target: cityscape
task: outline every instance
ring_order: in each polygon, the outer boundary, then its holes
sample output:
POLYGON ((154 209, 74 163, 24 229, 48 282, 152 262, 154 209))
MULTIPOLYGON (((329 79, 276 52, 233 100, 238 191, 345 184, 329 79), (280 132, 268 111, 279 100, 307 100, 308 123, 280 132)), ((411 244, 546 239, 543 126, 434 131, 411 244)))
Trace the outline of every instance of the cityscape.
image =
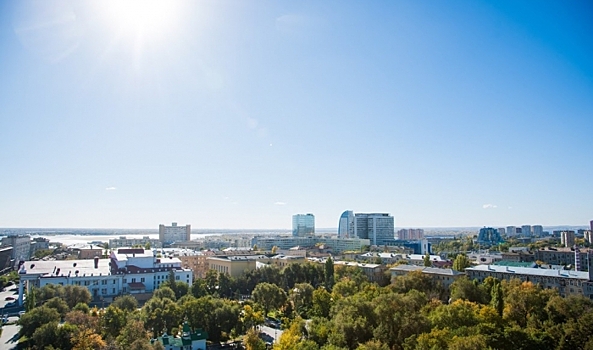
POLYGON ((542 350, 593 349, 593 142, 593 5, 590 0, 556 1, 358 1, 100 0, 25 0, 0 2, 0 290, 0 350, 542 350))

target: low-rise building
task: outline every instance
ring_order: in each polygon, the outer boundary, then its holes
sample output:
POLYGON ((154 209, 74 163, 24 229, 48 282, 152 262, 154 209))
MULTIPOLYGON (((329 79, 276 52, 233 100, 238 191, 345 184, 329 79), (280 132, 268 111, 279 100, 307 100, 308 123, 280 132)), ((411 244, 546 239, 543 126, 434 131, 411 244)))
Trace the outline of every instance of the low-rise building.
POLYGON ((480 265, 468 268, 465 271, 470 279, 475 279, 481 282, 488 277, 492 277, 501 280, 510 280, 515 278, 537 284, 544 288, 556 289, 561 296, 580 295, 590 298, 593 298, 593 282, 591 281, 589 272, 574 271, 521 267, 498 266, 492 265, 480 265))
POLYGON ((2 237, 1 242, 2 247, 12 247, 12 258, 15 263, 19 261, 25 261, 30 259, 31 249, 31 240, 30 236, 26 235, 11 235, 4 237, 2 237))
POLYGON ((549 248, 541 249, 534 251, 535 260, 538 260, 546 264, 553 265, 562 265, 566 266, 570 265, 579 271, 588 271, 588 254, 590 249, 583 248, 576 252, 574 248, 562 247, 564 248, 556 248, 549 247, 549 248), (579 266, 574 265, 578 259, 579 266))
POLYGON ((109 247, 112 248, 129 247, 133 247, 137 246, 144 247, 149 244, 151 249, 154 248, 162 248, 162 242, 158 239, 153 239, 148 236, 144 236, 141 238, 132 238, 134 237, 129 238, 125 236, 120 236, 119 238, 109 239, 109 247))
POLYGON ((187 321, 185 321, 183 325, 181 336, 176 336, 168 335, 165 330, 162 336, 151 340, 151 345, 158 341, 162 344, 165 350, 185 350, 189 349, 196 350, 206 350, 206 342, 208 335, 206 331, 200 329, 194 330, 191 329, 187 321))
POLYGON ((399 276, 404 276, 414 271, 419 271, 431 277, 432 280, 443 285, 444 288, 449 288, 452 283, 457 279, 466 274, 452 269, 447 268, 443 268, 427 267, 411 265, 399 265, 394 267, 390 268, 391 275, 393 279, 399 276))
POLYGON ((361 251, 362 247, 370 245, 370 239, 352 238, 347 238, 325 237, 319 236, 299 237, 277 236, 273 237, 267 236, 257 236, 252 239, 252 246, 257 246, 259 249, 270 250, 274 247, 281 249, 289 249, 297 246, 304 247, 314 247, 317 245, 324 245, 331 248, 334 253, 340 253, 344 251, 361 251))
POLYGON ((174 258, 157 258, 156 253, 139 248, 135 249, 120 249, 116 252, 112 252, 109 259, 86 259, 55 261, 28 261, 21 265, 19 272, 19 306, 23 303, 24 288, 32 286, 39 288, 48 284, 71 285, 83 286, 88 288, 95 300, 110 300, 117 296, 125 294, 131 294, 140 299, 149 297, 161 284, 169 279, 169 274, 173 273, 175 280, 185 282, 191 285, 193 281, 193 275, 191 270, 182 268, 180 259, 174 258))

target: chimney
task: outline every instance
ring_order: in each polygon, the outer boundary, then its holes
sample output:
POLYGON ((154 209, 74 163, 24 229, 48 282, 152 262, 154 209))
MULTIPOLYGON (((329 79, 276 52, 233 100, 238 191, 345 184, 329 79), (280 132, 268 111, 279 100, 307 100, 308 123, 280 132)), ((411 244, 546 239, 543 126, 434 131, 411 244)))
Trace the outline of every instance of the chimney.
POLYGON ((99 261, 99 257, 95 256, 94 259, 94 268, 97 269, 98 267, 99 261))

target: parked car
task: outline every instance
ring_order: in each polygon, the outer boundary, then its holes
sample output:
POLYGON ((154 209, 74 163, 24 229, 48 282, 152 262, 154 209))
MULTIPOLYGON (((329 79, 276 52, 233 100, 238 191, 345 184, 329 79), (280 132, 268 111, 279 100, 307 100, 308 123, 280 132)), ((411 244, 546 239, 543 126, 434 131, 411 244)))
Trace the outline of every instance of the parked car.
POLYGON ((7 296, 5 299, 6 301, 10 301, 15 300, 15 298, 11 296, 7 296))

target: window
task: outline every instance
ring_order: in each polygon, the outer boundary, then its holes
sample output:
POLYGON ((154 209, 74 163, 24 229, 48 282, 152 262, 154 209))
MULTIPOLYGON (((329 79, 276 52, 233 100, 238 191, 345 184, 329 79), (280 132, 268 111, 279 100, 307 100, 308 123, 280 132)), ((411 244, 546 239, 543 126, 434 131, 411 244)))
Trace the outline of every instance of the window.
POLYGON ((108 289, 105 288, 101 289, 101 294, 107 294, 107 290, 108 289))
POLYGON ((123 280, 123 283, 127 283, 127 279, 125 277, 123 280))
POLYGON ((132 283, 135 283, 136 282, 136 278, 132 278, 132 283))
POLYGON ((145 282, 145 278, 141 278, 141 282, 145 282))
POLYGON ((107 280, 102 280, 101 283, 102 285, 106 285, 107 284, 107 280))
POLYGON ((180 276, 175 276, 176 281, 177 280, 180 280, 180 276))

